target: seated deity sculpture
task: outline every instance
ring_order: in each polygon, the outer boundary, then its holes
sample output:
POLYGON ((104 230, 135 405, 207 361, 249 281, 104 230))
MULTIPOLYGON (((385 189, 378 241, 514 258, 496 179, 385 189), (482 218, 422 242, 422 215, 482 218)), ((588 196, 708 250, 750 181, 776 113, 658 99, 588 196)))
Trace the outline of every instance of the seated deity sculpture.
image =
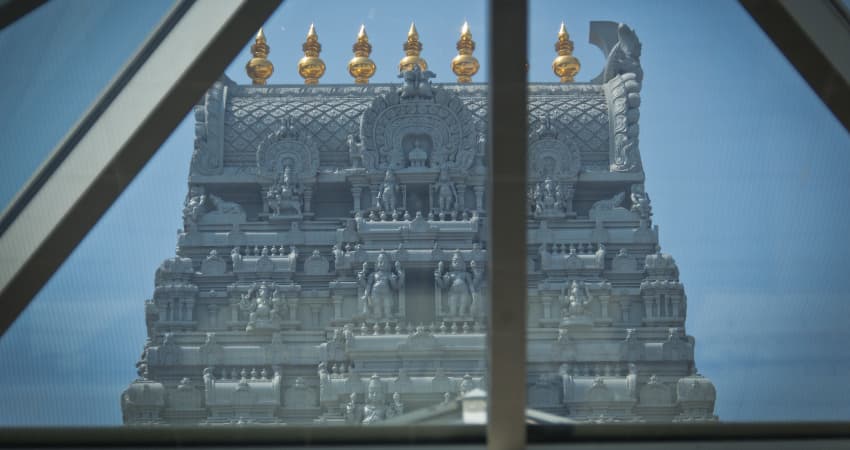
POLYGON ((350 393, 349 402, 345 403, 341 405, 341 409, 347 423, 350 424, 358 424, 362 422, 362 410, 361 406, 357 404, 357 392, 350 393))
POLYGON ((394 267, 390 263, 389 257, 384 251, 378 255, 375 265, 375 270, 367 275, 368 264, 364 263, 362 271, 357 273, 358 281, 364 291, 360 301, 362 308, 361 313, 367 314, 371 311, 374 317, 388 319, 392 317, 396 294, 404 285, 405 275, 400 262, 396 261, 394 267))
POLYGON ((434 186, 437 196, 439 213, 445 213, 455 209, 457 197, 457 191, 449 176, 447 168, 443 168, 441 171, 437 182, 434 186))
POLYGON ((386 412, 387 418, 395 417, 404 414, 404 405, 398 392, 394 392, 392 396, 392 400, 388 407, 386 412))
POLYGON ((241 300, 239 304, 241 309, 249 313, 249 320, 245 331, 251 331, 257 329, 268 329, 277 328, 278 322, 284 318, 286 311, 286 304, 279 291, 276 288, 273 293, 270 292, 271 288, 268 283, 263 282, 258 286, 253 286, 247 293, 242 295, 241 300))
POLYGON ((300 190, 297 184, 293 179, 290 167, 286 166, 283 172, 272 186, 268 190, 266 197, 269 207, 275 216, 279 216, 283 214, 287 214, 301 215, 301 207, 300 190))
POLYGON ((426 166, 428 154, 424 147, 424 139, 420 137, 415 139, 413 146, 408 153, 408 159, 411 167, 421 168, 426 166))
POLYGON ((572 200, 575 189, 571 186, 563 187, 548 177, 542 182, 537 184, 534 188, 530 190, 529 195, 535 217, 562 217, 566 213, 572 212, 572 200))
POLYGON ((631 203, 632 201, 631 211, 639 213, 641 219, 647 220, 652 215, 649 195, 646 193, 642 184, 633 184, 631 190, 631 203))
POLYGON ((453 317, 463 316, 467 316, 471 314, 473 298, 477 298, 477 291, 481 280, 475 278, 481 276, 481 273, 475 274, 468 273, 466 264, 460 252, 456 251, 452 257, 450 270, 445 271, 444 263, 440 260, 434 273, 435 281, 439 288, 448 289, 448 301, 449 315, 453 317))
POLYGON ((398 205, 397 197, 399 189, 398 183, 396 181, 394 173, 390 170, 387 170, 383 184, 380 189, 377 196, 377 205, 380 210, 387 213, 392 213, 396 212, 398 205))

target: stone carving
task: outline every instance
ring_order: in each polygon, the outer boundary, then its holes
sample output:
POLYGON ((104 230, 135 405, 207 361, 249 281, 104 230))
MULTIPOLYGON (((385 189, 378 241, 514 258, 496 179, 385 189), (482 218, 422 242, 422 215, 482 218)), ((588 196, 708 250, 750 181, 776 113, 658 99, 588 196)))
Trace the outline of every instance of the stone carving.
POLYGON ((305 275, 327 275, 329 272, 329 261, 319 253, 319 250, 314 250, 311 255, 304 262, 304 271, 305 275))
POLYGON ((247 293, 242 294, 239 305, 242 310, 249 313, 249 319, 246 327, 246 331, 251 331, 264 329, 277 330, 280 326, 280 321, 285 319, 288 307, 283 296, 281 291, 263 280, 259 285, 255 283, 251 287, 247 293))
POLYGON ((305 380, 301 377, 297 377, 294 382, 293 386, 286 390, 284 397, 284 403, 285 407, 296 409, 313 408, 318 407, 316 391, 306 385, 305 380))
POLYGON ((357 392, 352 392, 349 397, 349 402, 342 404, 340 408, 347 424, 359 424, 363 422, 362 406, 357 403, 357 392))
POLYGON ((621 206, 625 198, 625 192, 619 192, 611 198, 597 201, 592 206, 589 212, 589 216, 590 220, 629 220, 634 218, 630 212, 621 206))
POLYGON ((281 216, 300 217, 302 213, 302 208, 301 187, 294 179, 289 165, 286 165, 283 171, 273 185, 271 185, 266 193, 266 201, 273 216, 281 216))
POLYGON ((183 211, 184 231, 188 231, 194 228, 200 219, 206 212, 206 206, 205 208, 206 198, 203 187, 194 186, 189 189, 185 200, 183 211))
POLYGON ((226 102, 226 90, 234 84, 228 79, 225 77, 215 82, 205 95, 202 101, 194 107, 195 125, 195 134, 194 149, 191 160, 191 173, 199 175, 216 175, 221 173, 224 167, 223 160, 224 147, 223 143, 225 106, 226 102))
POLYGON ((433 71, 423 70, 418 66, 414 66, 412 70, 404 71, 397 76, 403 79, 404 83, 400 91, 401 98, 413 98, 417 97, 429 99, 433 97, 433 90, 430 79, 436 77, 433 71))
POLYGON ((469 272, 462 254, 456 250, 451 259, 451 265, 447 272, 442 261, 438 262, 434 275, 437 286, 441 289, 447 289, 447 297, 448 315, 452 317, 466 317, 472 315, 478 306, 479 292, 484 272, 479 270, 476 262, 472 261, 473 273, 469 272))
POLYGON ((602 83, 608 82, 616 76, 629 73, 634 74, 637 81, 642 81, 643 76, 643 72, 640 61, 642 46, 633 30, 625 24, 619 24, 617 29, 618 41, 613 47, 608 55, 603 73, 602 83))
POLYGON ((539 219, 550 218, 561 218, 573 214, 572 207, 572 201, 575 190, 572 184, 565 184, 555 183, 551 178, 547 177, 544 181, 537 183, 533 189, 529 189, 529 201, 534 217, 539 219))
POLYGON ((361 308, 360 313, 366 315, 371 315, 378 318, 392 318, 397 305, 397 293, 404 286, 405 274, 399 261, 392 265, 388 254, 382 250, 377 257, 374 271, 368 274, 368 263, 364 262, 363 268, 357 275, 358 281, 363 290, 360 304, 361 308))
POLYGON ((181 349, 174 341, 173 334, 169 332, 163 335, 163 339, 156 352, 156 363, 161 366, 175 365, 179 363, 181 355, 181 349))
POLYGON ((276 131, 268 135, 266 139, 259 145, 256 155, 258 173, 262 178, 274 180, 280 174, 285 172, 285 168, 289 167, 301 180, 313 178, 319 169, 319 152, 307 133, 294 123, 291 117, 287 117, 276 131))
POLYGON ((663 406, 671 404, 673 400, 672 397, 671 392, 664 384, 660 382, 655 374, 652 374, 649 379, 646 385, 641 388, 639 397, 641 406, 663 406))
POLYGON ((637 271, 637 263, 636 259, 629 254, 627 249, 621 248, 618 253, 614 258, 612 262, 612 271, 617 272, 633 272, 637 271))
POLYGON ((201 363, 208 366, 213 366, 219 364, 224 355, 224 351, 221 345, 217 343, 216 333, 211 332, 206 334, 206 339, 203 345, 200 346, 199 350, 201 363))
POLYGON ((631 188, 631 201, 632 205, 631 210, 639 215, 642 220, 649 220, 652 215, 649 194, 645 192, 644 184, 633 184, 631 188))
POLYGON ((363 408, 363 415, 362 424, 375 423, 384 420, 387 415, 387 408, 385 402, 385 388, 383 383, 375 373, 371 378, 367 387, 366 402, 363 408))
POLYGON ((452 182, 449 176, 448 170, 445 167, 441 169, 439 177, 437 181, 433 186, 433 190, 437 200, 437 207, 435 213, 439 214, 443 214, 457 210, 457 203, 458 195, 456 187, 452 182))
POLYGON ((245 212, 241 206, 234 202, 226 201, 215 195, 204 193, 204 189, 200 187, 192 187, 187 195, 183 210, 184 230, 189 231, 193 230, 200 223, 223 223, 228 224, 245 222, 246 218, 245 212))
POLYGON ((400 189, 394 173, 388 169, 385 174, 384 181, 379 190, 376 199, 376 205, 381 212, 385 214, 394 214, 398 212, 398 208, 402 206, 399 197, 400 193, 400 189))
POLYGON ((392 399, 387 409, 387 418, 395 417, 404 414, 404 404, 401 399, 401 395, 397 392, 393 392, 392 399))
POLYGON ((642 166, 639 149, 639 112, 641 84, 634 73, 627 73, 617 77, 610 82, 613 108, 611 112, 614 124, 610 171, 625 172, 640 171, 642 166))
POLYGON ((348 134, 346 141, 348 148, 349 156, 351 164, 351 168, 356 169, 361 168, 363 163, 363 155, 362 157, 363 148, 362 144, 359 140, 357 136, 353 134, 348 134))
POLYGON ((539 120, 540 125, 531 132, 529 138, 529 180, 538 181, 546 179, 554 179, 560 182, 575 182, 581 169, 581 155, 579 150, 558 131, 548 115, 539 120))
POLYGON ((428 79, 434 75, 426 71, 415 70, 402 73, 405 83, 402 89, 376 96, 367 110, 363 113, 360 125, 363 165, 369 171, 399 170, 405 168, 407 163, 436 168, 446 166, 466 171, 472 167, 477 151, 475 125, 469 110, 457 94, 432 85, 428 79), (423 152, 428 153, 426 160, 423 152))
POLYGON ((220 257, 215 249, 211 249, 208 257, 202 262, 201 271, 204 275, 223 275, 226 271, 226 262, 220 257))

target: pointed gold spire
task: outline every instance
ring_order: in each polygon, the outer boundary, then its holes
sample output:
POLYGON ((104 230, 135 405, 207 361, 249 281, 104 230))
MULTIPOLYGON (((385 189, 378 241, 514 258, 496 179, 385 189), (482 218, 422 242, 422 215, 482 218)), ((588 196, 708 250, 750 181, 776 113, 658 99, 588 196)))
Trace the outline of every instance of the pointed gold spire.
POLYGON ((360 31, 357 36, 357 40, 353 46, 354 57, 348 62, 348 70, 351 75, 355 79, 355 83, 360 84, 368 84, 369 78, 375 74, 376 69, 376 65, 369 57, 372 51, 372 47, 368 40, 368 35, 366 34, 365 25, 361 25, 360 31))
POLYGON ((560 79, 561 83, 573 82, 575 76, 579 71, 581 66, 579 60, 571 54, 574 49, 573 41, 571 41, 564 22, 562 22, 558 35, 558 39, 555 44, 555 49, 558 55, 554 60, 552 65, 553 71, 560 79))
POLYGON ((272 75, 274 68, 273 64, 267 58, 270 52, 270 48, 267 44, 266 38, 262 28, 260 28, 255 38, 255 42, 251 47, 251 51, 253 56, 246 65, 246 74, 251 78, 254 85, 265 85, 268 78, 272 75))
POLYGON ((456 46, 458 53, 451 61, 451 66, 452 70, 457 76, 458 83, 467 83, 471 82, 471 77, 477 73, 480 67, 478 60, 472 55, 475 48, 475 43, 472 39, 472 35, 469 29, 469 24, 465 21, 461 30, 461 35, 456 46))
POLYGON ((405 71, 412 70, 414 64, 419 65, 422 70, 427 70, 427 62, 419 56, 423 47, 419 39, 419 35, 414 23, 412 22, 407 36, 407 40, 403 46, 406 56, 402 58, 399 64, 399 71, 405 71))
POLYGON ((314 24, 311 24, 305 41, 302 47, 305 56, 298 61, 298 72, 305 80, 305 84, 317 84, 319 79, 324 73, 326 68, 325 64, 319 57, 321 50, 321 45, 318 40, 318 36, 316 32, 314 24))

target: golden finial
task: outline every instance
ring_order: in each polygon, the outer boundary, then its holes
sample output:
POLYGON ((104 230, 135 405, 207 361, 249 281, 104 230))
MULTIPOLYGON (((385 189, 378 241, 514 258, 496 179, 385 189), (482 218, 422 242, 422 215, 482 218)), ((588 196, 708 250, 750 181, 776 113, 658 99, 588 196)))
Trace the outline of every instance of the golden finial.
POLYGON ((423 46, 419 40, 419 36, 414 23, 412 23, 408 33, 407 40, 403 46, 406 56, 400 60, 399 71, 407 71, 412 70, 414 64, 418 65, 423 71, 427 69, 427 63, 424 59, 419 57, 421 51, 423 46))
POLYGON ((265 35, 262 28, 260 28, 255 38, 255 42, 251 47, 251 51, 253 56, 246 65, 246 72, 252 80, 254 85, 265 85, 267 79, 272 75, 274 68, 273 64, 266 58, 270 52, 270 48, 267 44, 265 35))
POLYGON ((315 30, 315 25, 311 23, 306 39, 302 47, 305 56, 298 61, 298 72, 305 80, 305 84, 317 84, 319 79, 324 73, 326 68, 325 64, 319 57, 321 50, 321 45, 318 40, 318 36, 315 30))
POLYGON ((369 57, 372 51, 372 47, 368 40, 365 28, 362 24, 356 42, 353 46, 354 57, 348 62, 348 71, 354 78, 356 84, 368 84, 369 78, 375 74, 376 70, 376 65, 369 57))
POLYGON ((477 73, 480 67, 478 60, 472 54, 475 48, 475 43, 472 39, 472 35, 469 29, 469 24, 465 21, 461 30, 461 35, 456 47, 458 51, 458 55, 453 58, 451 62, 452 71, 456 74, 458 83, 467 83, 471 82, 471 77, 477 73))
POLYGON ((581 66, 579 60, 571 54, 574 49, 574 45, 567 32, 564 21, 562 23, 558 35, 558 39, 554 45, 558 55, 554 60, 552 66, 554 73, 559 77, 561 83, 573 82, 575 76, 579 71, 581 66))

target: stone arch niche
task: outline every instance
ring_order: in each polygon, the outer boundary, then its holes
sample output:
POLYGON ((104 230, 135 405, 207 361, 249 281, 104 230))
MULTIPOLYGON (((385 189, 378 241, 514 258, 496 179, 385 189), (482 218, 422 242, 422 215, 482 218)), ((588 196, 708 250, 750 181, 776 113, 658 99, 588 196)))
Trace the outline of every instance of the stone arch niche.
POLYGON ((290 118, 285 118, 280 127, 260 143, 256 155, 258 180, 261 186, 264 213, 268 213, 270 219, 298 219, 312 215, 311 200, 319 165, 319 151, 307 132, 290 118))
POLYGON ((553 125, 552 121, 547 117, 529 134, 529 159, 528 172, 530 213, 537 218, 557 218, 574 217, 573 204, 573 195, 581 166, 581 158, 579 149, 572 143, 565 139, 553 125))
POLYGON ((361 117, 360 137, 363 147, 362 153, 364 166, 368 171, 381 172, 388 169, 401 170, 414 166, 416 158, 409 158, 417 143, 428 157, 420 167, 438 169, 445 167, 465 172, 474 164, 476 140, 473 117, 465 105, 456 94, 437 87, 430 87, 430 83, 426 80, 419 83, 427 83, 428 89, 421 89, 414 95, 402 95, 402 89, 376 97, 361 117))
POLYGON ((257 172, 261 182, 274 181, 283 171, 285 166, 289 166, 300 181, 307 182, 314 180, 319 167, 319 151, 311 140, 309 134, 294 123, 291 119, 287 117, 278 130, 270 134, 259 146, 257 153, 257 172))

